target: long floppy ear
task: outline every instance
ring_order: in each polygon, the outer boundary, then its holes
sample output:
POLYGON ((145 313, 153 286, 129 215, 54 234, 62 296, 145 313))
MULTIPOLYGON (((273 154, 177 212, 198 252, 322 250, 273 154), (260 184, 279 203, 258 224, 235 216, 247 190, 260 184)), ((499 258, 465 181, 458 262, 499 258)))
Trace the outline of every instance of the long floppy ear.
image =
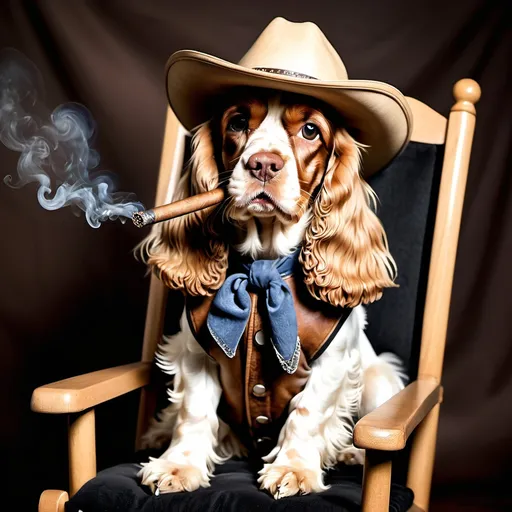
MULTIPOLYGON (((154 230, 137 248, 144 262, 156 272, 166 285, 173 289, 182 290, 190 295, 210 295, 221 286, 225 279, 227 265, 228 249, 222 238, 217 235, 214 228, 213 214, 215 206, 165 222, 154 226, 154 230)), ((178 185, 173 201, 215 189, 218 185, 219 175, 214 155, 211 129, 208 122, 197 128, 192 139, 192 155, 189 164, 178 185)))
POLYGON ((389 251, 385 232, 382 225, 372 209, 376 202, 375 193, 360 176, 360 147, 344 129, 338 129, 334 137, 334 150, 320 191, 314 203, 312 220, 306 232, 304 245, 300 257, 305 276, 305 282, 310 293, 315 297, 336 306, 354 307, 358 305, 373 302, 381 297, 383 288, 396 286, 393 281, 396 274, 396 265, 389 251))

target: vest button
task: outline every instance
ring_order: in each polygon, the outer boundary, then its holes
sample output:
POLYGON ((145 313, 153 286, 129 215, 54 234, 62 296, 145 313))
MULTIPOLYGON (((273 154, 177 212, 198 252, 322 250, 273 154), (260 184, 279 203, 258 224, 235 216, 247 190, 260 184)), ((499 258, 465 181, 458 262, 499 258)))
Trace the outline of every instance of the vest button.
POLYGON ((264 385, 260 384, 256 384, 253 388, 253 393, 254 395, 259 397, 263 396, 266 392, 266 389, 264 385))
POLYGON ((256 422, 260 424, 265 424, 269 423, 270 420, 269 419, 267 416, 257 416, 256 418, 256 422))
POLYGON ((262 330, 258 330, 260 331, 257 331, 254 337, 254 340, 257 345, 262 346, 264 345, 266 341, 264 332, 262 330))

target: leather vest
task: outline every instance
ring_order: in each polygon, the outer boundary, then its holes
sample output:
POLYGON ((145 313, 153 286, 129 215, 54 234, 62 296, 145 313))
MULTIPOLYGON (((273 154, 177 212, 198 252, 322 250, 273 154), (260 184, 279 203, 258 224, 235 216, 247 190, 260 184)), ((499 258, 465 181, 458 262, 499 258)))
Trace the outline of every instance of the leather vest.
POLYGON ((189 324, 196 339, 207 353, 218 363, 220 382, 224 393, 217 413, 234 431, 247 448, 266 452, 277 442, 278 434, 286 419, 290 400, 304 389, 311 371, 310 364, 325 350, 350 314, 351 310, 333 306, 313 298, 300 280, 291 275, 283 277, 293 293, 301 350, 298 368, 291 375, 284 371, 268 338, 269 329, 263 308, 265 297, 251 292, 251 311, 247 325, 234 357, 230 359, 213 339, 206 325, 207 316, 214 297, 186 297, 186 305, 189 324))

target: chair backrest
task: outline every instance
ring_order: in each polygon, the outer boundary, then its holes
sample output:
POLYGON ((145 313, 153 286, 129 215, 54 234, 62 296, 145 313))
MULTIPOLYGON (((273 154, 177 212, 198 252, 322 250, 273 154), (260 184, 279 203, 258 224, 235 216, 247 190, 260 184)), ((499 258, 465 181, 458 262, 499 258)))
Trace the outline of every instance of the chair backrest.
POLYGON ((410 142, 404 150, 389 166, 370 178, 369 183, 377 194, 379 201, 377 213, 386 231, 391 252, 398 266, 397 288, 386 290, 380 300, 367 306, 367 334, 377 352, 393 351, 408 365, 411 378, 415 376, 419 350, 429 264, 442 163, 447 119, 420 102, 410 99, 415 119, 415 127, 422 132, 415 131, 410 142))
POLYGON ((370 181, 380 200, 379 216, 385 227, 392 253, 397 262, 399 288, 387 290, 378 302, 368 307, 368 336, 378 352, 392 350, 408 363, 410 376, 432 377, 440 383, 442 371, 452 286, 464 195, 475 121, 475 104, 480 98, 480 87, 471 79, 463 79, 455 84, 453 91, 456 102, 453 106, 448 120, 428 106, 413 98, 407 98, 413 112, 414 128, 410 143, 392 164, 376 174, 370 181))
MULTIPOLYGON (((455 260, 469 158, 474 127, 474 104, 479 100, 480 90, 473 80, 463 79, 454 86, 455 103, 451 110, 449 120, 416 99, 408 98, 413 113, 414 125, 411 141, 399 157, 389 166, 371 178, 370 183, 377 193, 381 204, 378 212, 388 235, 391 251, 398 263, 400 288, 386 291, 382 299, 368 308, 369 336, 377 351, 392 350, 409 362, 412 375, 417 373, 440 380, 441 375, 455 260)), ((155 206, 170 201, 183 165, 186 133, 177 120, 172 111, 168 108, 155 206)), ((152 275, 150 286, 142 357, 143 361, 151 361, 162 335, 167 297, 167 292, 162 282, 152 275)), ((138 439, 145 428, 153 402, 143 395, 139 414, 138 439)))

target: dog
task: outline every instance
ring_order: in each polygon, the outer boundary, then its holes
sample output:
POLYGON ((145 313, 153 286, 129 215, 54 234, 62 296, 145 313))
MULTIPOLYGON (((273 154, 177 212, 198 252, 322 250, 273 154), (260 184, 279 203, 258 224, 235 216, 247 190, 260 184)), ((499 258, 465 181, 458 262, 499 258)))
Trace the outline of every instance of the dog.
MULTIPOLYGON (((387 243, 384 229, 375 213, 376 195, 361 176, 361 160, 366 148, 355 140, 339 111, 312 97, 279 90, 239 87, 218 98, 212 118, 194 129, 191 159, 176 189, 175 200, 220 187, 227 189, 226 199, 222 204, 164 223, 138 247, 146 262, 171 289, 181 290, 189 300, 206 301, 209 307, 229 278, 232 258, 242 261, 273 261, 292 258, 298 281, 317 309, 346 313, 317 358, 305 362, 304 355, 286 360, 270 351, 261 362, 262 368, 281 362, 279 369, 285 377, 306 368, 308 373, 287 404, 277 434, 265 455, 258 479, 261 488, 278 498, 326 490, 323 472, 339 463, 363 464, 365 452, 353 446, 353 422, 376 408, 404 387, 405 373, 400 359, 392 353, 376 354, 364 331, 366 320, 364 305, 379 299, 384 289, 394 287, 397 269, 387 243)), ((145 463, 140 473, 142 483, 161 493, 187 491, 208 486, 216 464, 252 452, 260 439, 241 440, 239 424, 231 424, 218 411, 230 378, 227 369, 234 356, 225 346, 214 354, 198 342, 198 333, 189 309, 182 314, 180 333, 164 339, 156 356, 159 368, 173 378, 168 391, 170 404, 153 423, 144 438, 146 445, 166 448, 162 455, 145 463)), ((252 432, 257 422, 267 423, 270 418, 258 416, 254 424, 245 425, 252 432)), ((249 349, 239 346, 236 353, 245 358, 249 349)))

